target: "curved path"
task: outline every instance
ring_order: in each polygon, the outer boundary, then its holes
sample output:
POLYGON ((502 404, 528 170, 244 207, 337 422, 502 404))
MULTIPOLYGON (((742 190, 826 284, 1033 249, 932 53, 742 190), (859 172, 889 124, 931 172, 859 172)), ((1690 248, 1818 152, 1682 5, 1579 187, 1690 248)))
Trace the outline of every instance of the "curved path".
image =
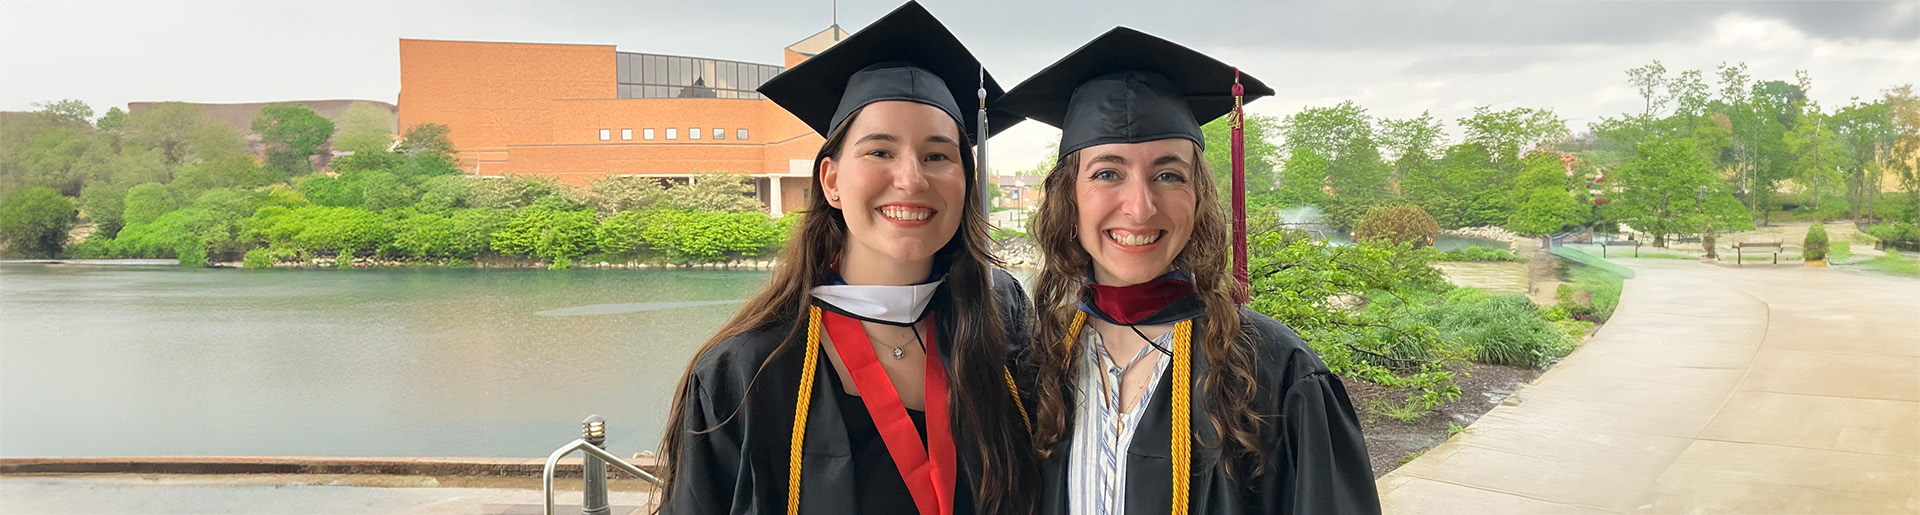
POLYGON ((1920 513, 1920 280, 1799 266, 1728 268, 1688 261, 1628 260, 1638 277, 1628 281, 1615 317, 1579 350, 1455 437, 1378 480, 1387 514, 1580 513, 1920 513))

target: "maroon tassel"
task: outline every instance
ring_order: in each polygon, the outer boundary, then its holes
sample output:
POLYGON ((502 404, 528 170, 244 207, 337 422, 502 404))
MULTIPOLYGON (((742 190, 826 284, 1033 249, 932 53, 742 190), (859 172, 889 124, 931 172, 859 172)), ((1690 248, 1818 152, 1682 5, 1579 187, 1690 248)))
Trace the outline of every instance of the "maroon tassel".
POLYGON ((1239 70, 1235 68, 1235 76, 1232 92, 1234 99, 1234 108, 1231 115, 1231 140, 1233 252, 1235 287, 1235 300, 1243 304, 1249 301, 1248 246, 1246 232, 1246 205, 1244 119, 1242 108, 1244 88, 1239 79, 1239 70))

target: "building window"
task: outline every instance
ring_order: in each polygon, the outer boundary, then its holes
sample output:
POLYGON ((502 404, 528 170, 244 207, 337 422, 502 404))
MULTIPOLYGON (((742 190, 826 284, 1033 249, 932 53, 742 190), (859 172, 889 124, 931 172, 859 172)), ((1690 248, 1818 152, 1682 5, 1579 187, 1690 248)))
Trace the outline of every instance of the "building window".
POLYGON ((749 134, 748 129, 741 128, 736 130, 736 139, 744 141, 749 139, 747 134, 749 134))
POLYGON ((673 140, 677 139, 677 128, 667 128, 666 130, 665 139, 669 140, 673 140))
POLYGON ((688 139, 693 140, 697 140, 701 138, 701 130, 698 128, 689 128, 688 133, 688 139))
POLYGON ((650 128, 642 129, 642 136, 644 140, 651 140, 655 139, 655 129, 650 128))
POLYGON ((725 140, 725 130, 721 128, 712 128, 712 139, 717 140, 725 140))
POLYGON ((632 129, 628 128, 623 128, 621 131, 621 140, 632 140, 632 129))
POLYGON ((606 141, 611 139, 611 129, 599 129, 599 140, 606 141))

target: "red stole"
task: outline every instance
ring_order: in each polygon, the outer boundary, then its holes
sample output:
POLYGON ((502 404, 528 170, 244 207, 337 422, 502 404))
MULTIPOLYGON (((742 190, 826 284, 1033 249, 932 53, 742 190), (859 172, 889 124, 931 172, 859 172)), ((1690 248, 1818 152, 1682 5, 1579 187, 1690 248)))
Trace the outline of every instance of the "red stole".
POLYGON ((928 320, 929 330, 925 338, 925 397, 927 441, 924 445, 897 392, 878 359, 860 321, 837 313, 823 313, 823 321, 836 353, 847 368, 921 515, 951 515, 956 477, 956 457, 949 419, 948 377, 939 357, 937 342, 933 334, 933 320, 928 320))

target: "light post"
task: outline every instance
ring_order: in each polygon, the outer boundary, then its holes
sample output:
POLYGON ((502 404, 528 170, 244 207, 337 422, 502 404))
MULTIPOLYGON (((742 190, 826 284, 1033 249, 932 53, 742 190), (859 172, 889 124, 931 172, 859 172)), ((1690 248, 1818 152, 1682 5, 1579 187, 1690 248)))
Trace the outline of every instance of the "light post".
MULTIPOLYGON (((589 454, 583 456, 583 492, 582 515, 610 515, 610 508, 608 500, 606 463, 596 456, 589 454)), ((605 449, 605 419, 597 414, 588 416, 583 422, 583 434, 582 439, 598 448, 605 449)))

